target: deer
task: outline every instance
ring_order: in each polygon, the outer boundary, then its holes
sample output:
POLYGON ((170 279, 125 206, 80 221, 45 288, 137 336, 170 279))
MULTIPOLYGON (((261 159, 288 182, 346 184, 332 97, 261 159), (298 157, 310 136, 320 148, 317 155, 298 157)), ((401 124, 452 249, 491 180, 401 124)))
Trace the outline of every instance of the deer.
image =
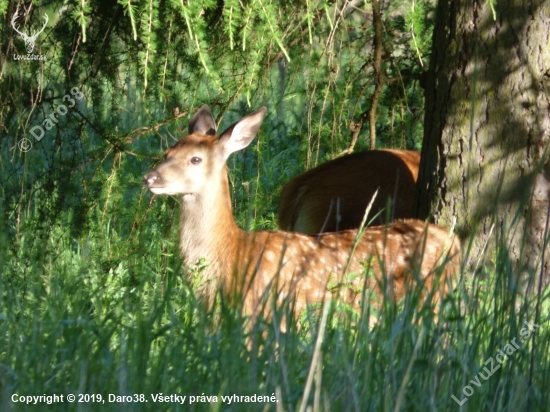
POLYGON ((39 34, 43 32, 49 20, 47 15, 45 12, 44 17, 45 21, 43 27, 39 31, 35 32, 31 35, 27 35, 25 32, 21 32, 16 25, 15 22, 19 14, 15 13, 12 18, 11 22, 12 26, 16 32, 22 36, 24 40, 27 53, 30 54, 33 52, 36 40, 39 34))
POLYGON ((370 216, 376 216, 371 220, 367 220, 368 224, 382 224, 389 221, 414 217, 415 191, 420 161, 420 151, 387 149, 362 152, 347 155, 328 161, 293 178, 283 186, 278 207, 278 227, 284 230, 314 235, 320 233, 359 228, 367 206, 377 191, 377 195, 370 210, 370 216), (389 210, 384 209, 389 205, 389 210))
POLYGON ((144 176, 144 185, 155 195, 172 195, 181 197, 180 233, 179 240, 184 265, 188 267, 203 261, 206 265, 199 274, 201 281, 196 293, 209 307, 213 304, 218 291, 229 298, 238 296, 241 311, 248 319, 255 319, 265 303, 266 296, 276 297, 277 301, 292 301, 294 313, 298 314, 311 305, 337 299, 359 312, 363 303, 364 291, 381 296, 388 291, 392 298, 401 299, 411 285, 419 283, 426 296, 431 296, 436 301, 445 294, 459 268, 460 245, 456 238, 444 228, 418 220, 403 220, 382 226, 320 234, 315 236, 283 231, 247 231, 238 227, 233 216, 226 161, 232 153, 246 148, 257 134, 268 109, 264 107, 247 115, 217 136, 215 121, 208 106, 204 104, 191 119, 187 135, 165 151, 164 160, 144 176))

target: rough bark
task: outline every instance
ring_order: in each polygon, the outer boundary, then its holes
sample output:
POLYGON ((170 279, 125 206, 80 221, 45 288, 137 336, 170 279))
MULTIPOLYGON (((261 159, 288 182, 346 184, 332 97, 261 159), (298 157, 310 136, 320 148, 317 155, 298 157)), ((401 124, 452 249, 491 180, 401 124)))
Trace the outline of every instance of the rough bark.
MULTIPOLYGON (((508 255, 523 270, 540 270, 544 228, 549 203, 550 169, 548 162, 548 143, 550 134, 550 2, 545 0, 527 1, 512 0, 496 2, 496 21, 487 1, 471 1, 459 2, 440 0, 437 9, 432 52, 426 92, 425 132, 418 188, 417 206, 420 217, 431 215, 437 223, 448 225, 455 223, 463 241, 475 234, 471 256, 477 259, 487 242, 486 257, 491 258, 496 236, 503 236, 509 246, 508 255)), ((547 278, 549 273, 548 263, 541 262, 547 278)))

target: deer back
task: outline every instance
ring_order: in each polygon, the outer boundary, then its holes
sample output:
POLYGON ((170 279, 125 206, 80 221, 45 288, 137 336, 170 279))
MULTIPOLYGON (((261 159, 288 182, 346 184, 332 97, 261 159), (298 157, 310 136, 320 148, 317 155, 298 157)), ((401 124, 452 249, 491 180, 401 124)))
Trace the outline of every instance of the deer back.
POLYGON ((310 304, 336 298, 359 310, 364 290, 372 292, 379 302, 385 296, 399 301, 408 289, 420 282, 424 295, 431 294, 433 301, 438 301, 447 291, 460 267, 460 243, 446 229, 417 220, 401 220, 385 226, 368 227, 361 236, 356 229, 313 236, 287 232, 248 232, 242 240, 238 265, 232 280, 240 279, 238 283, 230 285, 239 290, 239 295, 244 297, 244 304, 247 313, 253 313, 267 290, 271 289, 279 299, 286 298, 295 299, 295 307, 298 312, 310 304))
POLYGON ((363 218, 366 208, 378 189, 370 214, 370 218, 381 212, 372 224, 376 225, 399 219, 410 218, 414 216, 413 210, 420 157, 420 152, 401 150, 375 150, 343 156, 320 165, 292 179, 283 187, 278 208, 278 224, 281 229, 308 234, 312 234, 358 228, 363 218))

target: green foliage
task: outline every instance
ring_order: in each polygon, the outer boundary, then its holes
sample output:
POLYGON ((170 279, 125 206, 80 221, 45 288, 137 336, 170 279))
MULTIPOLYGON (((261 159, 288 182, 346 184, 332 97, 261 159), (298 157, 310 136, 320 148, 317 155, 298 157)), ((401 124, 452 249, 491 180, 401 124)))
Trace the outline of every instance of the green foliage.
POLYGON ((73 19, 77 22, 77 24, 81 26, 82 34, 82 40, 84 44, 86 41, 86 28, 90 22, 90 18, 86 16, 92 11, 90 6, 85 1, 81 1, 79 5, 73 9, 72 15, 73 19))
POLYGON ((158 18, 158 3, 151 0, 147 3, 141 13, 142 17, 141 25, 142 29, 142 35, 141 37, 143 41, 145 50, 138 53, 138 56, 142 63, 142 68, 144 79, 144 89, 147 90, 147 83, 149 67, 155 62, 154 56, 156 55, 157 49, 157 35, 154 29, 158 28, 160 24, 158 18))
POLYGON ((431 43, 431 33, 427 29, 431 24, 429 18, 434 13, 433 6, 433 2, 428 0, 424 0, 422 1, 416 1, 412 2, 410 7, 405 15, 405 21, 406 29, 411 35, 410 39, 411 45, 416 51, 418 60, 421 62, 429 55, 431 43))
MULTIPOLYGON (((278 402, 267 409, 299 410, 311 369, 314 373, 313 387, 305 401, 310 407, 320 402, 321 410, 394 410, 399 402, 403 410, 458 409, 454 396, 472 410, 525 410, 526 390, 533 361, 533 410, 546 410, 546 388, 550 382, 549 291, 542 296, 542 317, 527 339, 525 321, 534 323, 534 301, 525 298, 506 267, 510 267, 503 243, 495 270, 483 266, 475 278, 466 278, 447 299, 437 320, 431 314, 432 307, 419 307, 418 291, 411 291, 401 304, 364 298, 370 303, 360 315, 341 305, 330 306, 325 327, 321 324, 318 310, 302 313, 300 328, 292 321, 283 335, 278 330, 278 322, 291 319, 291 302, 281 305, 272 319, 260 319, 251 332, 242 327, 245 320, 222 299, 214 311, 207 310, 194 298, 193 287, 185 279, 173 237, 165 222, 172 206, 159 201, 149 205, 137 204, 134 213, 146 212, 146 224, 126 236, 116 231, 112 219, 97 225, 78 240, 61 227, 33 234, 43 240, 31 250, 27 228, 19 239, 18 248, 4 252, 10 264, 1 268, 0 299, 3 371, 3 399, 10 399, 12 394, 101 394, 106 404, 87 403, 92 410, 120 410, 121 404, 108 402, 108 394, 125 395, 144 394, 149 402, 134 405, 135 410, 225 410, 221 395, 276 395, 278 402), (198 403, 179 406, 173 403, 152 403, 152 393, 219 396, 218 403, 198 403), (519 346, 500 364, 496 356, 514 340, 519 346), (475 392, 467 398, 462 389, 469 384, 475 392), (499 364, 499 368, 485 380, 482 376, 499 364), (319 334, 323 337, 320 349, 315 349, 319 334), (250 348, 249 337, 257 340, 250 348), (478 378, 480 386, 470 383, 478 378), (371 318, 378 320, 369 327, 371 318)), ((67 410, 67 402, 49 405, 43 403, 33 406, 33 410, 67 410)), ((266 410, 263 403, 232 405, 239 410, 266 410)), ((23 225, 32 224, 37 210, 22 214, 23 225)), ((26 406, 8 401, 2 409, 27 410, 26 406)))
POLYGON ((137 4, 132 4, 130 0, 119 0, 118 3, 119 4, 123 6, 125 15, 129 18, 132 29, 133 35, 133 39, 137 41, 136 19, 136 17, 138 6, 137 4))

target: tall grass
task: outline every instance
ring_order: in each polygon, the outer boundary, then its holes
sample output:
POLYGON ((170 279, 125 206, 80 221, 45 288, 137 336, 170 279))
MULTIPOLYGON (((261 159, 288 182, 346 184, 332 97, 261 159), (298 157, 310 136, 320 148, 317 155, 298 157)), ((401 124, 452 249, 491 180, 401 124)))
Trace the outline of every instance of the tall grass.
MULTIPOLYGON (((288 308, 276 308, 274 317, 260 320, 252 331, 242 325, 246 323, 234 306, 220 298, 218 306, 208 311, 195 296, 193 279, 184 275, 177 245, 178 200, 173 198, 151 200, 151 195, 139 190, 143 160, 100 175, 105 182, 95 204, 88 208, 78 231, 70 229, 78 219, 71 210, 58 210, 55 219, 50 212, 56 196, 43 194, 30 205, 2 205, 0 263, 0 378, 2 411, 227 411, 318 411, 435 411, 446 410, 526 411, 529 396, 531 410, 547 410, 550 381, 549 291, 526 295, 523 280, 538 273, 519 276, 506 252, 506 236, 501 236, 497 256, 487 256, 474 274, 464 269, 437 319, 411 298, 397 305, 387 302, 375 311, 379 321, 373 326, 332 305, 322 316, 318 312, 303 314, 300 326, 292 320, 285 334, 277 327, 288 308), (28 405, 15 401, 19 396, 64 395, 64 403, 28 405), (277 402, 259 403, 221 399, 230 396, 272 396, 277 402), (187 396, 184 404, 152 401, 158 394, 187 396), (116 396, 144 395, 145 402, 109 402, 109 394, 116 396), (79 394, 100 394, 104 402, 78 402, 79 394), (77 395, 74 404, 66 401, 69 394, 77 395), (535 320, 535 305, 539 304, 540 318, 535 320), (508 352, 506 359, 497 355, 508 352)), ((259 147, 246 155, 260 167, 247 172, 243 158, 236 157, 231 166, 236 214, 241 226, 275 227, 272 211, 279 179, 284 179, 284 170, 295 167, 292 157, 269 156, 259 147), (266 180, 265 169, 280 171, 266 180)), ((471 260, 465 247, 465 261, 471 260)))

